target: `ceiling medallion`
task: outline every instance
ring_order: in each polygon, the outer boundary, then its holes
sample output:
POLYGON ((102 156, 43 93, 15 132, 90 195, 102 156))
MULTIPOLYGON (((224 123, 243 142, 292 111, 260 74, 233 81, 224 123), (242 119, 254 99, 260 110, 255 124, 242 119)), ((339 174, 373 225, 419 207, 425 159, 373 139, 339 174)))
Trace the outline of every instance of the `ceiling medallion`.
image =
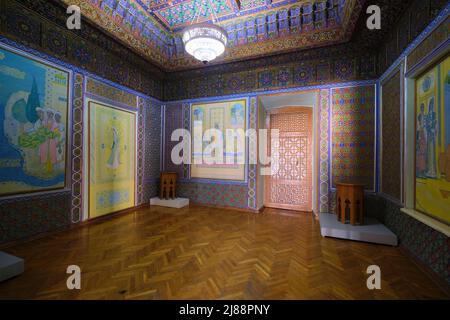
MULTIPOLYGON (((213 23, 198 23, 192 24, 183 30, 182 39, 186 52, 205 64, 215 59, 224 53, 227 45, 228 38, 226 30, 214 23, 216 20, 214 9, 210 0, 209 1, 209 7, 211 12, 213 23)), ((201 7, 198 11, 197 22, 200 16, 201 7)))

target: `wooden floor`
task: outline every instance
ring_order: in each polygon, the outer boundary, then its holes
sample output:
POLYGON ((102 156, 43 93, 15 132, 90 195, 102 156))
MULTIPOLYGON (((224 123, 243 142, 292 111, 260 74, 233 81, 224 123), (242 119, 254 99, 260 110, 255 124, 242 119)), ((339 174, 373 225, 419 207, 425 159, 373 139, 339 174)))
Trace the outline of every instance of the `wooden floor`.
POLYGON ((284 214, 281 210, 267 209, 262 215, 219 209, 193 207, 188 209, 148 208, 110 218, 44 238, 8 248, 7 252, 26 259, 26 272, 21 276, 0 284, 0 299, 252 299, 410 299, 449 298, 397 248, 320 237, 319 223, 309 214, 284 214), (70 291, 66 288, 66 269, 68 265, 79 265, 82 270, 82 289, 70 291), (373 264, 380 265, 382 273, 382 289, 369 291, 366 286, 366 268, 373 264))

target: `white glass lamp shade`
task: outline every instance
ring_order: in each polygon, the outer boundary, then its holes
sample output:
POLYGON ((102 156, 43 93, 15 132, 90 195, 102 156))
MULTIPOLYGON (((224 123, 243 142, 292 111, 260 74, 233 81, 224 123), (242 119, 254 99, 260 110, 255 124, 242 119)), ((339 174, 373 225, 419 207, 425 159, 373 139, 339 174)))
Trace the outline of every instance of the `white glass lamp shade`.
POLYGON ((205 63, 212 61, 224 53, 227 43, 227 32, 222 28, 215 25, 204 23, 188 26, 183 32, 182 38, 186 51, 195 58, 205 63))

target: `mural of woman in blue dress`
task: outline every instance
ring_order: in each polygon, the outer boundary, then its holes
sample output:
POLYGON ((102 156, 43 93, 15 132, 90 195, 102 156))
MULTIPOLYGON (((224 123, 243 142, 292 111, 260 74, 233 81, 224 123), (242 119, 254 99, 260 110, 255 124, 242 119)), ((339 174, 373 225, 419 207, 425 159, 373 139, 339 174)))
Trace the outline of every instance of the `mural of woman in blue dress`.
POLYGON ((120 163, 120 147, 119 143, 120 143, 119 135, 116 128, 112 127, 112 140, 111 153, 109 158, 107 162, 107 167, 111 169, 116 169, 119 167, 120 163))

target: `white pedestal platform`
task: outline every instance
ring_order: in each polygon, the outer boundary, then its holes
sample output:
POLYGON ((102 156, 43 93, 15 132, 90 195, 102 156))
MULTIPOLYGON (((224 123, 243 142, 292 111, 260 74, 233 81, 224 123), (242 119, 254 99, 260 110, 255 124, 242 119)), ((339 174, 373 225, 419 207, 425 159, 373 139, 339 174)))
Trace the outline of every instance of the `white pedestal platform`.
POLYGON ((331 237, 352 240, 366 242, 396 246, 398 245, 398 240, 396 235, 375 219, 370 217, 365 217, 365 224, 360 226, 355 226, 348 224, 343 224, 337 220, 336 214, 320 213, 319 216, 321 231, 321 235, 325 237, 331 237))
POLYGON ((23 273, 24 271, 24 260, 20 258, 10 255, 0 251, 0 282, 1 282, 19 275, 23 273))
POLYGON ((189 199, 185 198, 180 198, 165 200, 167 199, 160 199, 157 197, 155 197, 150 200, 150 205, 160 206, 174 208, 182 208, 188 206, 189 206, 189 199))

